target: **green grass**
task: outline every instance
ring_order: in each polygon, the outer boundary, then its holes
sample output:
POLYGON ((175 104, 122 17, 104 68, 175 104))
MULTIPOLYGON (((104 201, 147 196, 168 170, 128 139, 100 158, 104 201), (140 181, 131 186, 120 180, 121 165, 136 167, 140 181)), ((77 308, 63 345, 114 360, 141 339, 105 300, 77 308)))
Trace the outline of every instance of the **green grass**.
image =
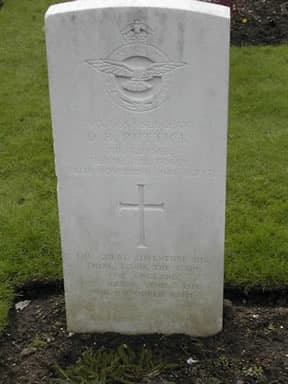
POLYGON ((0 122, 0 310, 0 330, 5 320, 7 311, 13 297, 13 288, 29 280, 39 278, 55 278, 61 276, 60 248, 56 200, 56 180, 54 174, 54 165, 49 106, 44 34, 43 27, 43 16, 49 2, 45 0, 27 0, 23 1, 7 0, 0 11, 0 103, 1 107, 0 122))
MULTIPOLYGON (((13 299, 14 288, 31 279, 58 278, 62 276, 56 197, 56 180, 54 174, 54 166, 49 106, 43 20, 43 15, 51 0, 6 0, 0 12, 0 104, 0 257, 0 330, 4 324, 8 309, 13 299)), ((226 283, 242 286, 278 287, 288 283, 288 155, 288 115, 287 100, 288 78, 288 46, 273 47, 233 48, 231 54, 231 81, 227 208, 226 253, 226 283)))
POLYGON ((150 382, 165 372, 177 367, 179 364, 172 364, 156 358, 149 349, 145 348, 137 352, 123 344, 118 347, 117 350, 109 350, 102 348, 95 352, 87 350, 83 353, 74 366, 63 369, 57 367, 58 379, 51 380, 51 384, 93 384, 97 383, 110 384, 137 384, 141 382, 150 382))
POLYGON ((226 283, 252 286, 259 285, 264 287, 288 284, 288 109, 287 100, 288 78, 288 45, 279 47, 245 48, 233 48, 231 58, 231 78, 230 121, 228 147, 227 207, 226 244, 226 283))

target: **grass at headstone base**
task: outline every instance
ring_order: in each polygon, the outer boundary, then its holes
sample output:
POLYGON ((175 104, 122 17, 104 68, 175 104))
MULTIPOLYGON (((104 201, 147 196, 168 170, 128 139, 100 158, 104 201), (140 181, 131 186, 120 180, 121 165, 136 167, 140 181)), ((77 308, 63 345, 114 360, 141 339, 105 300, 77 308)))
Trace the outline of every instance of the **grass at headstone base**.
MULTIPOLYGON (((49 105, 43 18, 45 12, 52 0, 27 0, 23 1, 7 0, 0 12, 0 182, 0 329, 4 327, 8 309, 13 300, 15 287, 32 280, 62 278, 56 195, 56 185, 49 105)), ((288 46, 264 47, 231 48, 230 116, 228 146, 227 209, 225 280, 227 284, 243 287, 278 287, 288 284, 288 155, 288 115, 287 100, 288 78, 288 46)))

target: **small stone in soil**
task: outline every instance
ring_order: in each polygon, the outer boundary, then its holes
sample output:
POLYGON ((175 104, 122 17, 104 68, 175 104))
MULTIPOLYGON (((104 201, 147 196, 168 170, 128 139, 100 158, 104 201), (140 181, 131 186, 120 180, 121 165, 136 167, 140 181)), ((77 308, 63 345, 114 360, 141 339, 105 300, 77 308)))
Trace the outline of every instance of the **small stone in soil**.
POLYGON ((224 318, 228 319, 226 320, 231 320, 233 317, 233 305, 231 301, 226 299, 225 298, 223 305, 224 314, 224 318))
POLYGON ((21 301, 15 304, 15 307, 16 311, 21 311, 27 307, 31 302, 31 300, 23 300, 25 301, 21 301))
POLYGON ((37 351, 37 349, 33 347, 29 347, 25 348, 21 351, 20 356, 20 358, 24 358, 29 356, 37 351))

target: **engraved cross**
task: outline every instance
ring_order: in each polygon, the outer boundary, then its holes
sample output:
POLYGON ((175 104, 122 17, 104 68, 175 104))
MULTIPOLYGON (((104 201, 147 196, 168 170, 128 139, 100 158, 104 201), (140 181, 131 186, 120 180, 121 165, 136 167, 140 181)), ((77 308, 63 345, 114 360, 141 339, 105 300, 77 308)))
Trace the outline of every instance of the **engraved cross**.
POLYGON ((154 211, 163 212, 164 210, 164 203, 155 204, 151 204, 145 203, 144 194, 144 184, 139 184, 137 185, 138 189, 138 203, 126 203, 120 202, 120 211, 126 210, 127 211, 138 211, 139 213, 139 235, 138 248, 145 248, 147 247, 145 243, 145 228, 144 215, 145 211, 154 211))

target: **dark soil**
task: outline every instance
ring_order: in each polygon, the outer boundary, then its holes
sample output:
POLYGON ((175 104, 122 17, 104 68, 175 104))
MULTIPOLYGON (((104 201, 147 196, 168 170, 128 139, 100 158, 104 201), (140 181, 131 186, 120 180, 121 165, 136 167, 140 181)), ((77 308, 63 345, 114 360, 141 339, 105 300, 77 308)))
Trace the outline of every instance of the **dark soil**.
POLYGON ((288 1, 282 0, 213 0, 212 2, 226 5, 230 5, 232 17, 231 26, 231 42, 235 45, 255 45, 288 43, 288 1))
POLYGON ((34 299, 23 311, 11 310, 10 315, 9 325, 0 339, 0 384, 28 384, 49 383, 55 372, 56 363, 63 367, 74 363, 85 349, 90 348, 95 351, 103 346, 114 350, 120 345, 125 343, 134 350, 142 348, 144 344, 152 351, 154 355, 167 362, 177 363, 178 367, 167 374, 159 377, 152 383, 211 384, 250 384, 255 383, 288 384, 288 307, 267 307, 263 306, 227 305, 224 318, 224 331, 219 335, 205 339, 197 339, 183 335, 165 336, 158 335, 144 336, 123 336, 116 334, 70 335, 66 332, 64 299, 62 294, 34 299), (191 357, 199 362, 190 365, 186 362, 191 357))

